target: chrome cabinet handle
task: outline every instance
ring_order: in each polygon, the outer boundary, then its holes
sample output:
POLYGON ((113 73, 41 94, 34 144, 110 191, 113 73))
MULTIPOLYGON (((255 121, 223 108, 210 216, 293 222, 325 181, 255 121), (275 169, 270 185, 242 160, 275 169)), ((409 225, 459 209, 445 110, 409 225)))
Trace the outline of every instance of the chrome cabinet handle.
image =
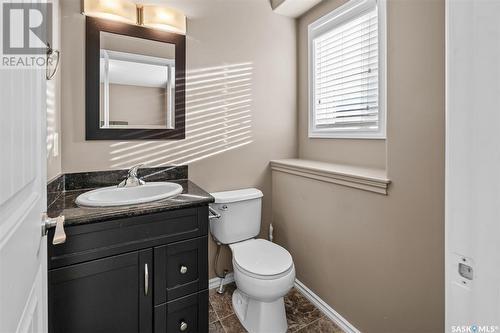
POLYGON ((188 324, 184 321, 182 320, 180 323, 180 331, 186 331, 188 327, 188 324))
POLYGON ((180 268, 180 273, 182 274, 186 274, 188 270, 187 266, 181 265, 180 268))
POLYGON ((146 262, 145 266, 144 277, 144 284, 145 296, 149 295, 148 294, 149 288, 149 276, 148 269, 148 265, 146 262))

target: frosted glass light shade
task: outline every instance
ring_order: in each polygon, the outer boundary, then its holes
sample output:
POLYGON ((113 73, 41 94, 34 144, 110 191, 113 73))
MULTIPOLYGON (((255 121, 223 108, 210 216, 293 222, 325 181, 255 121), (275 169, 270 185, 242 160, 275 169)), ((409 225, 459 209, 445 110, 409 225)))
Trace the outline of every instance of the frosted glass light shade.
POLYGON ((135 24, 137 23, 137 9, 135 3, 124 0, 84 0, 84 4, 83 13, 88 16, 100 17, 101 18, 121 21, 123 22, 135 24))
POLYGON ((182 34, 186 34, 186 18, 184 14, 172 8, 167 7, 163 6, 145 5, 142 10, 142 24, 148 27, 182 34))

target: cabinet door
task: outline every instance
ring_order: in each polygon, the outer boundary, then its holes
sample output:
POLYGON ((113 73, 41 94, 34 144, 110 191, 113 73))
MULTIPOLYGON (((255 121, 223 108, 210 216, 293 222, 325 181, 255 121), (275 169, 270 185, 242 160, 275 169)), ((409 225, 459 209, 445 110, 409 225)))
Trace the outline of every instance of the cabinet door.
POLYGON ((148 333, 152 332, 152 294, 152 250, 148 249, 105 258, 49 271, 49 333, 84 333, 141 332, 148 333))

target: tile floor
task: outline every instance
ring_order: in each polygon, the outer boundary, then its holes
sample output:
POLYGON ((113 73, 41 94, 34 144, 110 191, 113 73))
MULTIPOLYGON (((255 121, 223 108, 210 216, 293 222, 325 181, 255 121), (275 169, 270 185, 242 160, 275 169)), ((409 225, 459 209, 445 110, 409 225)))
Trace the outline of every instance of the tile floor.
MULTIPOLYGON (((285 298, 285 303, 289 332, 304 333, 343 333, 343 331, 325 316, 311 303, 300 293, 294 287, 285 298)), ((232 294, 236 287, 234 283, 226 286, 226 292, 222 295, 218 295, 215 290, 210 290, 209 303, 209 333, 242 333, 246 332, 235 315, 232 306, 232 294)))

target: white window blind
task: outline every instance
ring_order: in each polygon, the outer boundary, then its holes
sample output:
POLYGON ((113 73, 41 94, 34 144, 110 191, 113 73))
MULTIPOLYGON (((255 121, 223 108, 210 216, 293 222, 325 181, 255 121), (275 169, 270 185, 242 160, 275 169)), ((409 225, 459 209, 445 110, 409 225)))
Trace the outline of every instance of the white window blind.
POLYGON ((383 124, 380 110, 379 75, 379 19, 376 3, 372 2, 373 6, 362 7, 358 13, 350 7, 349 17, 331 21, 321 25, 319 33, 313 34, 310 46, 312 50, 312 61, 310 69, 312 73, 312 113, 310 119, 310 133, 333 133, 332 138, 337 133, 372 133, 374 137, 380 134, 383 124))

